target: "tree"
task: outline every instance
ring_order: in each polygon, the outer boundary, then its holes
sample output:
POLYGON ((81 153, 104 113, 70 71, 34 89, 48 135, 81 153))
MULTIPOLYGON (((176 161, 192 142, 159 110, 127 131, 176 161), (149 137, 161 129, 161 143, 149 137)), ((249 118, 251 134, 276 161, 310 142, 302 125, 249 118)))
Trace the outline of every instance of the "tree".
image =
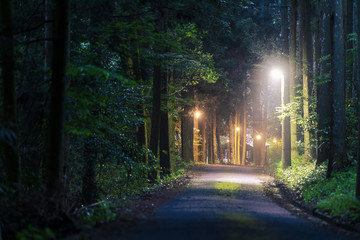
POLYGON ((242 153, 241 165, 245 166, 246 164, 246 149, 247 145, 246 141, 247 137, 247 107, 246 90, 246 85, 244 84, 245 87, 244 87, 242 103, 243 111, 242 131, 242 140, 243 144, 242 153))
POLYGON ((320 1, 320 35, 319 39, 320 43, 320 52, 322 59, 320 62, 320 80, 317 87, 317 101, 318 123, 318 153, 317 164, 319 165, 330 159, 331 154, 330 147, 330 141, 332 128, 331 123, 332 98, 331 89, 331 53, 332 49, 331 22, 331 1, 327 0, 320 1))
MULTIPOLYGON (((291 142, 290 121, 290 117, 286 116, 282 122, 282 168, 285 169, 291 165, 291 142)), ((281 28, 282 37, 283 59, 282 63, 286 67, 289 63, 288 54, 289 56, 289 42, 288 38, 289 34, 288 27, 288 7, 286 1, 282 0, 281 3, 281 17, 282 25, 281 23, 282 29, 281 28)), ((282 98, 283 96, 282 103, 285 105, 290 102, 290 94, 289 73, 287 69, 289 68, 285 67, 283 75, 282 91, 283 91, 282 98)))
POLYGON ((160 162, 161 174, 162 176, 169 175, 171 172, 170 152, 169 133, 169 129, 168 106, 168 100, 167 102, 168 94, 168 78, 167 73, 165 70, 160 74, 162 74, 162 78, 161 76, 162 82, 162 107, 160 115, 160 162))
MULTIPOLYGON (((193 129, 194 123, 192 114, 192 110, 193 110, 192 106, 188 103, 188 104, 184 106, 184 108, 183 112, 181 116, 181 126, 182 156, 183 161, 188 162, 190 162, 189 163, 194 161, 193 150, 193 129)), ((182 94, 184 99, 191 100, 193 97, 193 90, 191 89, 190 88, 189 92, 183 92, 182 94)))
MULTIPOLYGON (((356 34, 356 38, 355 47, 356 51, 355 58, 355 68, 356 70, 354 74, 356 78, 357 86, 357 93, 359 97, 360 95, 360 4, 358 1, 354 1, 353 5, 354 7, 354 31, 356 34)), ((358 98, 358 111, 357 109, 358 117, 358 133, 357 152, 357 164, 356 185, 356 196, 359 200, 360 198, 360 98, 358 98)))
POLYGON ((0 139, 1 144, 4 152, 4 163, 6 174, 6 178, 7 182, 10 186, 15 183, 20 183, 20 161, 18 153, 17 140, 17 115, 16 92, 15 67, 14 45, 13 32, 13 1, 5 0, 1 0, 0 3, 0 64, 3 82, 3 90, 2 94, 3 98, 4 118, 4 122, 7 129, 0 129, 0 131, 3 131, 3 136, 8 136, 4 139, 0 139))
POLYGON ((343 21, 343 0, 336 0, 334 3, 334 13, 336 17, 334 17, 333 48, 332 70, 333 92, 333 126, 332 145, 331 147, 333 152, 334 162, 338 167, 343 167, 344 160, 345 154, 345 129, 346 125, 345 112, 345 60, 346 62, 345 53, 344 28, 343 21))
MULTIPOLYGON (((297 0, 291 0, 290 17, 290 33, 289 56, 289 68, 290 74, 289 78, 290 88, 290 102, 294 104, 294 99, 296 96, 296 44, 297 38, 296 34, 297 30, 297 0)), ((297 127, 296 120, 294 116, 290 116, 291 146, 291 157, 294 158, 298 157, 299 155, 297 148, 297 127)))
MULTIPOLYGON (((309 104, 310 96, 310 92, 311 66, 310 68, 312 62, 311 58, 312 54, 311 36, 310 15, 311 10, 310 5, 310 0, 301 1, 299 5, 301 12, 300 23, 301 31, 300 36, 302 48, 302 69, 303 91, 303 114, 304 122, 307 123, 310 117, 310 102, 309 104)), ((303 162, 308 162, 312 157, 312 153, 310 139, 310 130, 307 124, 304 124, 304 153, 303 162)))
POLYGON ((65 95, 66 71, 68 60, 69 34, 69 0, 54 0, 54 24, 53 37, 54 41, 53 48, 51 72, 51 84, 50 95, 51 93, 49 124, 47 156, 46 161, 45 178, 47 189, 50 193, 61 192, 62 190, 64 155, 64 131, 65 111, 64 107, 65 103, 65 95))

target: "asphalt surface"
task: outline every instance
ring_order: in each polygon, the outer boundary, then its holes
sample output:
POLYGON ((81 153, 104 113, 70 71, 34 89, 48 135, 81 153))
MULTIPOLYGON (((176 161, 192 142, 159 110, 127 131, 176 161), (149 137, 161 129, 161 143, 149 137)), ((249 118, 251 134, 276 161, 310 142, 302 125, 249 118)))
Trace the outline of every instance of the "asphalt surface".
POLYGON ((314 240, 324 239, 328 240, 337 239, 352 239, 345 236, 340 235, 328 229, 324 229, 304 219, 293 215, 273 202, 264 195, 262 181, 259 177, 260 170, 255 168, 232 166, 206 166, 201 171, 200 176, 194 179, 190 187, 176 197, 167 202, 157 210, 153 218, 137 226, 125 239, 146 240, 159 240, 163 239, 170 240, 187 240, 194 239, 198 240, 225 239, 249 239, 253 240, 264 239, 299 239, 314 240))

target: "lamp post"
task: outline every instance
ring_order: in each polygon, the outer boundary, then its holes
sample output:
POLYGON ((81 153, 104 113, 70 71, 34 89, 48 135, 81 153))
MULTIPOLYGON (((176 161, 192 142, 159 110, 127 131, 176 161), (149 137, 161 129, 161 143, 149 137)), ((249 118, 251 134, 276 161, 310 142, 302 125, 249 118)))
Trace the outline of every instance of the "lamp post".
MULTIPOLYGON (((290 124, 290 117, 288 116, 283 119, 281 124, 282 126, 282 168, 284 169, 290 166, 291 164, 291 145, 290 124)), ((281 80, 281 101, 282 107, 283 107, 290 102, 289 90, 289 86, 290 85, 285 82, 285 77, 282 71, 278 70, 279 69, 275 69, 271 71, 271 74, 273 78, 280 78, 281 80)))

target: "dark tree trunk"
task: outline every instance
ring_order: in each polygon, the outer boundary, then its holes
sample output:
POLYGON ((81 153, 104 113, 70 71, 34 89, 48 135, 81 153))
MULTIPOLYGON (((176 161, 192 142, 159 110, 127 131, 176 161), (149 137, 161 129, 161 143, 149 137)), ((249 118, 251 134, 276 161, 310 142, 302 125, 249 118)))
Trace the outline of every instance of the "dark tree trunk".
MULTIPOLYGON (((323 60, 320 64, 320 74, 322 81, 317 87, 317 101, 318 123, 318 146, 319 144, 318 151, 317 166, 328 160, 331 152, 330 149, 331 127, 331 123, 332 99, 331 94, 332 90, 331 85, 331 67, 330 65, 331 61, 328 57, 327 60, 323 60)), ((332 44, 331 39, 331 5, 329 0, 325 0, 321 2, 320 9, 320 35, 319 39, 321 48, 320 49, 320 53, 322 57, 329 56, 331 55, 332 44)))
POLYGON ((95 174, 94 170, 96 157, 96 153, 94 150, 94 139, 90 138, 86 139, 85 138, 84 151, 84 166, 85 170, 82 183, 82 194, 83 200, 85 204, 90 204, 96 201, 97 197, 97 189, 95 181, 95 174))
POLYGON ((213 146, 213 142, 212 127, 213 127, 212 123, 212 119, 211 108, 209 111, 208 121, 207 125, 209 126, 207 129, 207 149, 208 155, 207 153, 208 164, 213 164, 214 162, 213 146))
POLYGON ((53 43, 52 37, 54 20, 54 0, 45 0, 45 22, 44 26, 45 36, 44 36, 46 40, 45 40, 44 69, 44 80, 46 81, 50 80, 50 69, 52 65, 53 43))
POLYGON ((162 176, 169 175, 171 172, 170 153, 169 132, 168 105, 167 107, 168 81, 167 72, 162 72, 162 96, 161 98, 163 107, 161 111, 160 132, 160 162, 161 174, 162 176))
MULTIPOLYGON (((2 94, 3 98, 4 118, 5 126, 7 127, 6 131, 12 132, 16 136, 17 134, 17 114, 16 93, 15 70, 14 42, 13 35, 13 10, 12 1, 4 0, 0 0, 0 62, 2 71, 3 85, 3 90, 2 94)), ((15 183, 20 183, 20 162, 16 137, 13 137, 10 139, 0 139, 1 142, 4 141, 3 147, 4 153, 4 165, 6 173, 6 180, 10 187, 15 183)))
POLYGON ((64 126, 65 114, 64 110, 65 98, 66 69, 68 60, 69 34, 69 0, 55 0, 54 28, 53 35, 54 43, 54 47, 51 71, 52 72, 51 81, 51 87, 50 92, 51 96, 50 105, 49 128, 49 133, 47 154, 45 174, 45 180, 48 192, 62 191, 64 154, 64 126))
MULTIPOLYGON (((185 162, 192 162, 194 161, 193 154, 193 137, 194 133, 193 131, 194 123, 193 118, 191 114, 193 106, 187 105, 184 108, 184 112, 182 113, 181 124, 182 153, 182 157, 185 162)), ((191 89, 188 93, 183 92, 183 98, 191 100, 193 97, 193 92, 191 89)))
POLYGON ((345 50, 343 16, 343 0, 335 0, 334 12, 336 17, 334 17, 333 52, 332 72, 333 74, 333 134, 333 144, 331 147, 333 151, 334 162, 339 168, 343 167, 345 155, 345 127, 346 127, 345 110, 345 50))
POLYGON ((160 119, 161 97, 161 66, 157 64, 154 68, 153 87, 152 107, 151 124, 150 145, 150 149, 157 158, 158 156, 158 151, 160 128, 160 119))
MULTIPOLYGON (((356 1, 354 1, 354 29, 357 36, 356 44, 355 49, 356 49, 355 62, 355 66, 356 72, 355 70, 354 74, 356 76, 357 84, 357 93, 359 97, 360 95, 360 37, 360 2, 356 1)), ((358 133, 357 154, 357 166, 356 185, 356 198, 360 200, 360 98, 358 98, 358 129, 358 133)))

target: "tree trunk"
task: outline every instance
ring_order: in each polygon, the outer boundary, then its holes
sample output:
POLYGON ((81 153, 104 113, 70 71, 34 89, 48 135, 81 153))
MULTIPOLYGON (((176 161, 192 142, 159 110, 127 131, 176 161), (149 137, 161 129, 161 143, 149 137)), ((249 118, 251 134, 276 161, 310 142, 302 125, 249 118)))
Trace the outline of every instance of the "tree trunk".
POLYGON ((161 73, 162 85, 162 98, 161 96, 162 104, 162 109, 160 113, 160 167, 161 175, 162 177, 170 174, 171 172, 170 152, 169 133, 169 128, 168 107, 168 103, 167 99, 168 91, 168 79, 167 72, 163 72, 161 73))
MULTIPOLYGON (((317 87, 317 101, 318 123, 318 152, 317 165, 321 164, 329 159, 331 151, 330 150, 331 126, 332 97, 331 76, 331 62, 330 57, 320 63, 320 69, 321 83, 317 87)), ((320 51, 321 57, 331 56, 332 43, 331 28, 331 5, 329 0, 322 0, 320 8, 320 47, 321 45, 320 51)))
POLYGON ((223 159, 224 159, 222 147, 221 142, 220 135, 218 131, 216 133, 216 141, 218 146, 218 150, 219 162, 221 164, 223 163, 223 159))
POLYGON ((98 196, 97 195, 97 189, 95 181, 95 174, 94 170, 96 157, 96 153, 94 150, 94 139, 91 138, 85 139, 84 150, 83 159, 84 157, 84 166, 85 170, 82 183, 82 197, 85 204, 90 204, 95 202, 98 196))
MULTIPOLYGON (((286 117, 282 122, 282 169, 286 168, 291 165, 291 142, 290 121, 290 117, 286 117)), ((288 27, 288 9, 286 0, 282 0, 281 16, 282 22, 282 44, 284 56, 283 62, 284 66, 288 66, 289 60, 287 57, 289 54, 289 45, 288 38, 289 34, 288 27)), ((290 102, 290 92, 289 76, 288 67, 285 67, 283 71, 284 71, 284 75, 282 81, 282 86, 283 96, 282 103, 285 105, 290 102)), ((264 157, 265 159, 265 154, 264 157)))
POLYGON ((215 107, 212 111, 212 133, 213 141, 212 139, 213 147, 214 160, 213 163, 217 163, 218 159, 218 151, 216 138, 217 128, 216 111, 215 107))
POLYGON ((202 156, 201 154, 202 163, 205 163, 206 161, 206 136, 207 138, 206 131, 206 119, 204 118, 203 117, 201 126, 202 142, 202 156))
POLYGON ((45 174, 45 180, 48 191, 52 193, 62 191, 64 154, 64 130, 65 110, 64 112, 65 98, 66 70, 68 59, 69 35, 69 21, 70 7, 69 0, 57 0, 55 3, 55 17, 53 37, 54 41, 54 47, 51 71, 52 72, 51 81, 51 87, 50 92, 51 96, 50 105, 49 128, 49 133, 47 154, 45 174))
MULTIPOLYGON (((354 1, 354 29, 357 36, 356 41, 355 50, 356 48, 355 63, 355 70, 356 68, 355 74, 357 82, 357 95, 360 96, 360 2, 356 1, 354 1)), ((360 98, 358 98, 358 133, 357 154, 357 166, 356 185, 356 198, 360 200, 360 98)))
MULTIPOLYGON (((159 157, 159 152, 158 154, 159 147, 160 131, 161 109, 161 66, 162 65, 158 64, 154 66, 153 81, 153 86, 152 109, 151 122, 150 145, 150 149, 155 156, 155 157, 159 157)), ((155 171, 149 174, 149 180, 153 182, 156 180, 157 176, 157 172, 155 171)))
POLYGON ((333 80, 333 135, 333 143, 332 148, 333 152, 334 162, 339 168, 343 167, 345 154, 345 125, 346 127, 345 111, 345 50, 343 18, 343 5, 342 0, 336 0, 334 8, 335 13, 334 24, 334 31, 333 40, 334 44, 333 49, 333 60, 332 64, 333 80))
POLYGON ((11 139, 0 139, 1 141, 5 140, 3 145, 4 155, 4 165, 6 173, 6 181, 9 186, 20 183, 20 162, 16 137, 17 133, 17 110, 16 97, 15 62, 14 50, 13 27, 13 8, 12 1, 6 0, 0 0, 0 62, 2 71, 3 85, 3 91, 2 95, 3 97, 4 121, 7 127, 6 131, 12 132, 16 136, 11 139))
MULTIPOLYGON (((310 95, 311 63, 312 63, 311 58, 311 38, 310 15, 310 0, 305 0, 300 4, 302 13, 301 16, 301 24, 300 24, 302 31, 302 36, 300 36, 301 40, 302 50, 302 58, 303 94, 303 117, 305 122, 309 122, 310 112, 310 107, 309 103, 310 95)), ((304 130, 304 152, 303 161, 304 163, 310 161, 312 158, 311 152, 312 153, 310 141, 310 130, 305 125, 304 130)))
POLYGON ((211 109, 209 109, 208 122, 207 126, 208 125, 209 127, 207 129, 207 153, 208 151, 207 157, 208 161, 207 162, 208 164, 212 164, 214 163, 214 159, 213 142, 213 137, 212 132, 213 134, 212 126, 213 128, 212 119, 211 109))
POLYGON ((45 36, 46 41, 45 39, 44 69, 44 80, 46 81, 50 80, 50 69, 52 65, 51 60, 52 62, 53 44, 52 36, 53 30, 53 24, 54 17, 53 12, 54 14, 54 0, 45 0, 45 22, 44 26, 45 36))
MULTIPOLYGON (((194 133, 193 131, 194 123, 193 118, 191 114, 193 107, 187 104, 184 108, 184 112, 183 112, 181 120, 182 152, 182 157, 184 161, 189 163, 194 161, 193 154, 193 137, 194 133)), ((189 100, 193 99, 193 90, 189 90, 189 92, 185 93, 184 91, 183 96, 184 99, 189 99, 189 100)))
MULTIPOLYGON (((291 103, 294 103, 294 99, 296 96, 296 42, 297 36, 296 38, 297 26, 297 0, 291 0, 290 19, 290 34, 289 55, 289 59, 290 81, 289 79, 290 87, 290 99, 291 103)), ((291 143, 291 157, 296 159, 299 155, 296 142, 297 142, 297 126, 295 117, 292 115, 290 118, 291 143)))
POLYGON ((236 100, 235 105, 235 111, 234 128, 233 134, 234 138, 234 164, 237 165, 238 163, 238 127, 239 129, 238 122, 238 105, 236 100))
POLYGON ((234 115, 232 109, 232 104, 230 104, 229 110, 230 108, 229 119, 229 162, 235 164, 234 158, 235 160, 234 153, 234 130, 235 132, 234 125, 234 115))
POLYGON ((245 162, 246 156, 246 143, 247 125, 247 110, 246 93, 246 86, 243 95, 243 113, 242 130, 242 140, 243 144, 242 153, 241 165, 245 166, 246 164, 246 160, 245 162))

